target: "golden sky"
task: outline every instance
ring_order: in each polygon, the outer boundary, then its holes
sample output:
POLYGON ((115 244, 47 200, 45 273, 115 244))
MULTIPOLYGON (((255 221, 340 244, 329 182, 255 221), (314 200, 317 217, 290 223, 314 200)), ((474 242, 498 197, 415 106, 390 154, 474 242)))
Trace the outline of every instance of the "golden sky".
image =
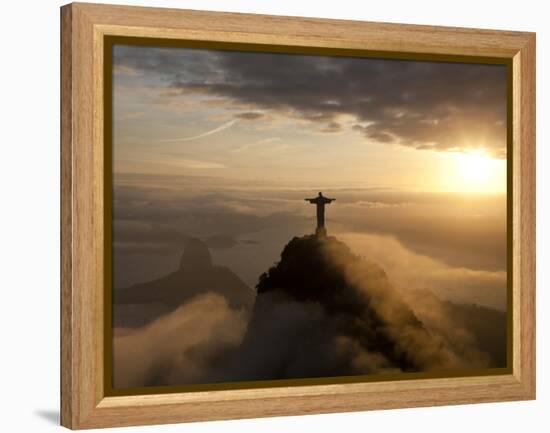
POLYGON ((114 160, 116 173, 144 173, 181 174, 214 177, 273 187, 311 187, 316 190, 328 187, 387 187, 436 192, 503 193, 506 189, 506 66, 256 53, 128 46, 115 46, 113 58, 114 88, 114 160))
POLYGON ((201 238, 212 252, 215 262, 231 269, 253 288, 260 274, 278 260, 282 248, 294 237, 314 232, 315 209, 303 200, 321 191, 337 200, 327 210, 327 232, 345 241, 356 253, 380 263, 398 287, 429 289, 446 299, 474 302, 504 310, 506 299, 506 66, 426 62, 127 46, 113 47, 114 100, 113 145, 114 159, 113 247, 115 288, 159 278, 175 270, 184 244, 191 238, 201 238))
MULTIPOLYGON (((182 294, 191 289, 192 299, 170 313, 164 304, 115 305, 114 365, 116 386, 193 383, 279 378, 285 368, 291 378, 343 374, 341 369, 325 369, 324 363, 342 352, 363 369, 347 369, 345 374, 372 374, 394 366, 379 353, 361 349, 359 342, 370 339, 333 332, 342 324, 342 312, 318 322, 318 302, 290 306, 285 297, 279 305, 260 295, 257 316, 265 323, 250 329, 268 330, 268 335, 251 333, 254 342, 243 343, 249 325, 241 311, 228 308, 227 300, 197 284, 202 273, 224 272, 251 294, 271 266, 285 259, 280 254, 291 241, 315 233, 315 207, 303 199, 321 191, 337 200, 325 209, 328 238, 349 248, 365 267, 350 279, 366 283, 344 296, 355 294, 341 305, 354 305, 369 290, 370 275, 384 275, 384 284, 376 289, 376 305, 380 294, 399 293, 426 325, 430 336, 442 331, 444 341, 411 337, 408 323, 404 341, 427 343, 411 349, 417 356, 434 355, 425 369, 502 365, 505 354, 505 312, 507 308, 506 131, 507 71, 504 65, 464 64, 132 46, 113 47, 113 290, 162 292, 165 282, 182 294), (183 250, 198 241, 210 251, 214 267, 178 270, 183 250), (214 350, 225 350, 238 345, 236 358, 220 369, 207 367, 214 350), (451 356, 440 342, 453 340, 461 356, 451 356), (162 313, 154 322, 135 329, 128 325, 162 313), (266 337, 283 351, 265 350, 266 337), (468 327, 479 325, 475 339, 468 327)), ((381 310, 395 312, 393 330, 405 311, 388 302, 381 310)), ((353 308, 345 329, 361 329, 353 308)), ((237 293, 226 281, 219 280, 217 288, 237 293)))

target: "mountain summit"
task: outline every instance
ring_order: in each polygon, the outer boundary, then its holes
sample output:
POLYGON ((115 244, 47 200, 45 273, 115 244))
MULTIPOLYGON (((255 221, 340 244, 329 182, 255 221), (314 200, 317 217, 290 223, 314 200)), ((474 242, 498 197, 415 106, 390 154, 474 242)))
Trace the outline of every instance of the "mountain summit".
POLYGON ((375 263, 366 261, 354 254, 346 244, 331 236, 323 237, 314 235, 293 238, 283 249, 280 261, 261 276, 257 287, 259 298, 264 294, 277 293, 296 302, 320 304, 325 312, 332 317, 338 317, 336 332, 352 338, 367 351, 382 354, 387 361, 389 366, 396 367, 403 371, 414 371, 423 369, 423 363, 401 341, 400 332, 414 332, 424 338, 429 338, 428 334, 413 312, 400 298, 389 282, 384 270, 375 263))

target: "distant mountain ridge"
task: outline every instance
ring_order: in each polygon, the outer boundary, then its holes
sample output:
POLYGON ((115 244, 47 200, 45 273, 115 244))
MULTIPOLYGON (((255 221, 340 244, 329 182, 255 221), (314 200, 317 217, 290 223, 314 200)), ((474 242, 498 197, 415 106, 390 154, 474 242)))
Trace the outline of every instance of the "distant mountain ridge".
POLYGON ((251 308, 254 302, 255 294, 236 274, 226 267, 213 265, 212 258, 207 246, 201 241, 197 239, 191 239, 186 245, 180 261, 179 269, 163 277, 147 282, 133 285, 126 288, 113 290, 113 304, 115 309, 114 322, 121 326, 140 326, 153 320, 162 314, 172 311, 195 296, 207 293, 215 293, 224 297, 231 308, 251 308), (134 320, 127 318, 125 312, 133 312, 134 320))

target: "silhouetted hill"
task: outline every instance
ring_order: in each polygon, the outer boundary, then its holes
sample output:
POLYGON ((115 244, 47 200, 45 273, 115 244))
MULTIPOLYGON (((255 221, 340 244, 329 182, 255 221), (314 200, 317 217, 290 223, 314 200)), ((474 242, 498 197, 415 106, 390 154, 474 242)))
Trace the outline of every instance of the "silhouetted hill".
POLYGON ((256 287, 258 292, 246 334, 239 346, 212 359, 209 370, 201 379, 206 382, 262 380, 270 380, 406 372, 436 371, 503 366, 503 336, 505 332, 499 313, 475 306, 457 305, 419 294, 408 288, 398 291, 391 285, 385 272, 381 267, 354 254, 346 244, 333 237, 310 235, 292 239, 283 249, 280 260, 260 277, 256 287), (483 322, 494 319, 496 325, 488 324, 483 322))
MULTIPOLYGON (((376 264, 364 260, 352 253, 348 246, 334 237, 309 235, 291 240, 282 251, 281 260, 260 277, 257 287, 258 295, 250 324, 243 345, 251 344, 263 332, 266 308, 262 299, 269 295, 269 302, 292 302, 304 304, 320 305, 330 324, 331 333, 326 336, 349 338, 367 354, 375 354, 384 358, 385 368, 406 371, 424 370, 434 357, 439 357, 437 364, 445 364, 446 353, 436 353, 440 348, 433 349, 440 343, 432 338, 410 308, 401 300, 400 296, 391 286, 383 269, 376 264), (425 354, 415 353, 425 345, 430 347, 425 354)), ((353 374, 353 366, 341 367, 334 374, 353 374)), ((285 377, 287 373, 279 371, 278 377, 285 377)), ((304 343, 313 344, 305 335, 304 343)), ((321 335, 318 344, 326 344, 321 335)), ((297 377, 294 370, 292 377, 297 377)))
POLYGON ((251 308, 254 302, 255 294, 239 277, 226 267, 213 265, 211 255, 205 244, 197 239, 191 239, 186 245, 180 261, 180 268, 176 271, 158 279, 113 291, 114 319, 115 326, 140 326, 162 315, 175 309, 195 296, 208 293, 214 293, 222 295, 227 301, 231 308, 251 308))
MULTIPOLYGON (((319 237, 315 235, 295 237, 285 246, 281 254, 281 260, 260 276, 259 281, 256 287, 259 294, 275 291, 281 292, 298 301, 315 301, 320 302, 330 308, 338 307, 342 302, 349 302, 349 285, 345 279, 345 269, 340 263, 330 258, 327 253, 329 247, 333 255, 338 256, 340 261, 347 263, 359 260, 344 243, 339 241, 334 237, 319 237)), ((380 277, 384 278, 383 269, 379 268, 374 270, 380 277)), ((355 303, 344 307, 353 308, 359 306, 355 303)))

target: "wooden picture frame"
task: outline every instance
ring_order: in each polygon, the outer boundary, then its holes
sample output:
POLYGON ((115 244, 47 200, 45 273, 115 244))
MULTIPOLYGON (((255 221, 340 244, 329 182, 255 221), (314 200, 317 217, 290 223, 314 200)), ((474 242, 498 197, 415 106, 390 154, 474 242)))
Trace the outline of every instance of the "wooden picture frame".
POLYGON ((74 429, 334 412, 535 399, 535 33, 302 18, 74 3, 61 7, 61 380, 61 425, 74 429), (104 112, 104 50, 106 36, 150 38, 293 47, 370 52, 430 59, 441 55, 506 59, 512 67, 512 94, 510 139, 512 144, 512 173, 508 183, 513 199, 509 214, 512 220, 512 287, 510 301, 512 308, 512 368, 509 374, 463 377, 427 378, 410 380, 322 384, 308 386, 213 390, 193 392, 122 396, 105 395, 104 354, 108 350, 104 335, 104 318, 109 308, 103 291, 106 266, 104 246, 107 241, 105 209, 108 192, 105 184, 104 119, 109 113, 104 112))

